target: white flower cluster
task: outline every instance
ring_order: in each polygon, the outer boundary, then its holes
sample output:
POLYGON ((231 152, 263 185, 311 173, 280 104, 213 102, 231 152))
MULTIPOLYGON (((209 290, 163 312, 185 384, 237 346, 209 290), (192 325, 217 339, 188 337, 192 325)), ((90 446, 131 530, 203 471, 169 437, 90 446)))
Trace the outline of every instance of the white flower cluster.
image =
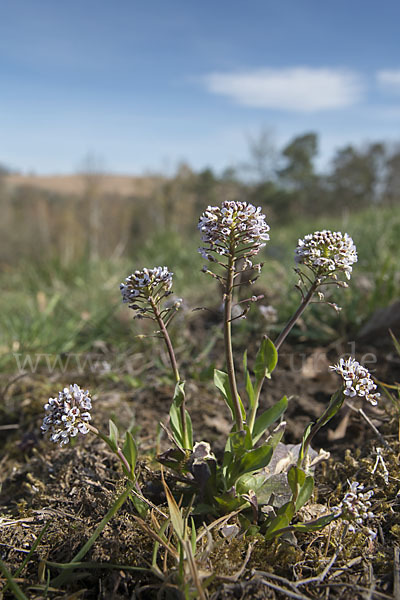
MULTIPOLYGON (((120 284, 120 290, 122 295, 123 303, 127 303, 132 304, 132 302, 142 299, 147 301, 151 295, 156 302, 163 297, 169 294, 172 286, 172 279, 173 275, 166 266, 162 267, 161 266, 150 269, 145 268, 141 271, 138 270, 125 279, 125 282, 120 284)), ((135 305, 130 308, 138 308, 135 305)))
POLYGON ((317 274, 323 276, 327 276, 331 275, 336 271, 343 271, 348 279, 350 279, 352 270, 352 266, 357 260, 356 248, 351 237, 346 232, 343 236, 341 232, 333 232, 329 230, 322 230, 306 235, 303 239, 299 239, 295 252, 295 262, 299 264, 304 264, 317 274))
POLYGON ((50 440, 61 445, 68 444, 70 437, 75 437, 78 433, 87 434, 89 431, 87 424, 91 419, 90 411, 92 407, 91 399, 89 396, 89 391, 84 391, 76 384, 64 388, 58 395, 58 398, 50 398, 44 407, 46 412, 41 428, 44 433, 50 432, 50 440))
POLYGON ((210 251, 225 257, 239 249, 240 256, 244 257, 256 255, 269 239, 268 232, 270 228, 265 221, 265 215, 261 213, 261 208, 245 202, 224 201, 220 207, 208 207, 200 217, 198 227, 202 234, 202 241, 207 245, 198 249, 201 254, 205 259, 215 262, 210 251))
POLYGON ((366 400, 373 405, 377 405, 377 400, 381 395, 378 393, 374 393, 377 387, 375 383, 374 383, 368 370, 352 357, 350 357, 346 360, 341 358, 338 364, 328 367, 332 370, 338 373, 344 379, 344 395, 351 397, 357 396, 366 400))
MULTIPOLYGON (((345 495, 343 499, 338 506, 333 507, 333 511, 343 518, 345 521, 350 522, 349 531, 356 531, 357 527, 364 525, 366 520, 375 518, 374 514, 371 510, 371 498, 374 494, 373 490, 363 493, 364 485, 356 482, 349 483, 350 489, 345 495)), ((372 540, 376 537, 376 533, 372 530, 368 529, 369 536, 372 540)))

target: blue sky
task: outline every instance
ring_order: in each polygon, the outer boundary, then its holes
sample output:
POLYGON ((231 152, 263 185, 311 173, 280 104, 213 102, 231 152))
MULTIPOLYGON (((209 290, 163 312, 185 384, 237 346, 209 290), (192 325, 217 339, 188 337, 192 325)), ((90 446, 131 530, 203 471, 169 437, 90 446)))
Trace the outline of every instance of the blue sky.
POLYGON ((140 173, 146 170, 172 172, 179 161, 185 160, 197 170, 209 165, 218 170, 247 159, 249 135, 254 137, 265 128, 278 148, 297 135, 313 130, 320 134, 320 165, 326 165, 336 149, 350 142, 357 144, 375 140, 400 141, 400 51, 399 39, 400 3, 395 0, 337 0, 326 2, 319 0, 203 0, 199 3, 192 0, 95 0, 13 0, 0 6, 0 162, 25 172, 64 173, 77 171, 88 152, 100 157, 107 170, 125 173, 140 173))

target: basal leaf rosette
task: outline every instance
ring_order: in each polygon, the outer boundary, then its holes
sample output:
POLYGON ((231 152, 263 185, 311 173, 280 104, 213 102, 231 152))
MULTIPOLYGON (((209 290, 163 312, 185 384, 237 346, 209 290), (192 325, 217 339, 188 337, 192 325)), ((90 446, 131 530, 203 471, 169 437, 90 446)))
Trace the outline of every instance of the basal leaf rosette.
POLYGON ((261 213, 261 208, 246 202, 224 201, 221 206, 209 206, 200 217, 198 227, 201 232, 201 238, 204 245, 198 249, 203 258, 212 262, 220 262, 215 256, 222 257, 232 256, 238 259, 256 255, 269 239, 268 232, 270 228, 265 220, 265 215, 261 213))
POLYGON ((324 279, 329 278, 337 279, 337 272, 344 272, 347 279, 350 279, 352 271, 352 265, 357 262, 357 256, 356 247, 352 239, 347 233, 335 232, 328 230, 322 230, 307 235, 302 239, 298 239, 298 244, 295 250, 295 261, 298 265, 303 264, 309 268, 314 274, 324 279))

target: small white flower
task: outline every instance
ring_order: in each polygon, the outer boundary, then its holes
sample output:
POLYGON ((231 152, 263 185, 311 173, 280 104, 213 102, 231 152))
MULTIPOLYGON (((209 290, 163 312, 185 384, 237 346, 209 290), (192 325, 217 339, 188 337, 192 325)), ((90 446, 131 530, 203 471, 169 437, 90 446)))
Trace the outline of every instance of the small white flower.
POLYGON ((328 367, 332 370, 338 373, 343 378, 344 384, 344 388, 343 392, 345 396, 352 397, 357 396, 366 400, 372 405, 376 405, 380 394, 375 392, 377 387, 371 377, 369 371, 353 358, 351 356, 346 360, 341 358, 338 364, 328 367))
POLYGON ((84 392, 76 383, 68 388, 66 387, 58 393, 58 398, 50 398, 45 405, 45 414, 41 428, 42 432, 50 434, 50 440, 61 445, 68 444, 70 437, 75 437, 78 433, 87 434, 89 430, 86 424, 91 420, 90 410, 92 405, 88 390, 84 392))
POLYGON ((165 291, 169 291, 172 286, 172 281, 173 273, 170 272, 167 267, 159 267, 161 266, 150 269, 145 268, 141 271, 136 271, 128 277, 126 278, 125 283, 120 283, 120 288, 124 303, 129 303, 133 299, 143 295, 147 297, 159 292, 160 288, 165 291))
POLYGON ((364 485, 356 481, 349 484, 349 490, 345 495, 343 499, 338 506, 332 507, 332 511, 343 518, 349 525, 348 530, 354 532, 363 529, 368 533, 368 537, 372 540, 376 537, 376 533, 371 529, 364 526, 366 521, 376 518, 374 514, 371 510, 371 498, 374 494, 373 490, 364 493, 364 485))
POLYGON ((198 249, 204 259, 215 261, 209 253, 215 253, 221 256, 227 256, 234 252, 245 258, 257 254, 269 239, 268 232, 270 228, 265 221, 265 216, 261 212, 261 207, 256 208, 253 204, 244 202, 224 201, 220 207, 210 205, 200 217, 198 226, 202 235, 202 240, 206 245, 198 249))
POLYGON ((351 237, 346 232, 344 235, 340 232, 333 232, 329 230, 322 230, 306 235, 303 239, 299 239, 295 252, 295 262, 299 264, 304 264, 318 275, 332 278, 334 271, 343 271, 349 280, 352 272, 352 266, 358 259, 355 245, 351 237))
POLYGON ((148 304, 151 298, 155 303, 159 303, 163 298, 171 293, 172 281, 173 273, 169 271, 166 266, 162 267, 160 266, 149 269, 145 268, 141 271, 136 271, 125 279, 125 282, 120 284, 120 288, 123 303, 128 303, 130 308, 137 311, 137 315, 142 314, 148 311, 140 305, 143 304, 148 304))
POLYGON ((375 407, 380 394, 375 391, 377 386, 373 381, 368 370, 352 357, 350 357, 346 360, 343 358, 340 359, 338 364, 329 367, 332 371, 336 371, 343 379, 344 385, 343 394, 351 398, 357 396, 366 400, 375 407))

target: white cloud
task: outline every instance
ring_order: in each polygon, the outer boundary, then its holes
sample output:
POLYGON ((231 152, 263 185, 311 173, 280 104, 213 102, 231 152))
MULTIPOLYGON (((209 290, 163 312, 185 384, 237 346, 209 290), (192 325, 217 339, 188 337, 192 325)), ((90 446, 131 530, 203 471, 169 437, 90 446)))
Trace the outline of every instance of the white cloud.
POLYGON ((347 70, 323 68, 295 67, 296 68, 251 70, 234 73, 212 73, 206 76, 204 81, 208 90, 213 93, 228 96, 239 104, 251 107, 306 112, 342 108, 356 104, 362 96, 363 87, 360 77, 355 73, 347 70))
POLYGON ((384 87, 391 88, 392 90, 400 92, 400 70, 381 70, 377 72, 376 77, 379 84, 384 87))

